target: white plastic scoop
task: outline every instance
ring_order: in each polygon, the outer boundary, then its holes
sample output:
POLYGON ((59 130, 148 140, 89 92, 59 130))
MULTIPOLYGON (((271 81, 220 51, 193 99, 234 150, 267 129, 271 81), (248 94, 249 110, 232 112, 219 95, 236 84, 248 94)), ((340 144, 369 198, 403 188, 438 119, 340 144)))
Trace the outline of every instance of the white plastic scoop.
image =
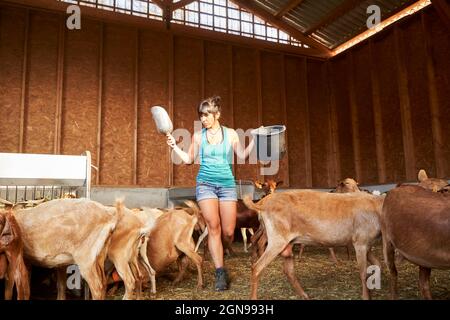
POLYGON ((160 106, 153 106, 151 109, 152 115, 155 122, 157 128, 160 133, 164 134, 171 133, 173 130, 173 125, 171 120, 168 114, 164 108, 160 106))

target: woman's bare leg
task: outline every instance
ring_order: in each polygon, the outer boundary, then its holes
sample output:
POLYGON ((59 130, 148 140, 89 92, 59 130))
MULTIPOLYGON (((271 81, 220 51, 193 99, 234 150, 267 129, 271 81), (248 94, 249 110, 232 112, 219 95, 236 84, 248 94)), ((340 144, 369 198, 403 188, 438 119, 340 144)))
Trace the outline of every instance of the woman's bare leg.
POLYGON ((198 202, 203 216, 205 219, 208 229, 208 245, 209 249, 215 268, 223 267, 223 249, 221 237, 222 230, 221 229, 221 224, 219 212, 219 203, 217 199, 206 199, 198 202))

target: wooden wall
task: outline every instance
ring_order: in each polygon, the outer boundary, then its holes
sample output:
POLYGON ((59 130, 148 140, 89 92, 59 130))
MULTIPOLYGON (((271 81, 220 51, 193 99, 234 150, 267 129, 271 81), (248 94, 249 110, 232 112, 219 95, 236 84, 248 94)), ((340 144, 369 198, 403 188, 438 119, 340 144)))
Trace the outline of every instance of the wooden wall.
POLYGON ((363 183, 369 184, 389 182, 414 181, 420 168, 426 169, 430 176, 450 177, 449 157, 450 143, 449 127, 450 121, 450 102, 447 95, 450 90, 450 42, 449 31, 442 22, 433 8, 429 7, 422 12, 393 26, 360 45, 347 51, 328 62, 331 91, 330 99, 336 110, 337 141, 340 177, 353 176, 363 183))
MULTIPOLYGON (((91 151, 94 163, 99 169, 99 174, 94 170, 93 183, 100 185, 141 186, 194 186, 198 166, 172 165, 164 136, 156 131, 149 109, 152 105, 164 105, 171 115, 175 128, 185 128, 193 132, 197 104, 205 97, 217 94, 222 97, 223 125, 245 130, 263 125, 287 124, 288 155, 280 162, 280 169, 275 178, 283 181, 285 187, 331 187, 340 179, 350 176, 365 184, 414 180, 418 169, 425 168, 431 176, 450 177, 450 101, 447 96, 450 89, 450 40, 447 31, 432 7, 327 62, 285 53, 202 39, 92 20, 84 18, 81 31, 70 31, 65 28, 64 14, 10 7, 2 4, 0 8, 0 152, 18 152, 80 154, 85 150, 91 151)), ((240 164, 233 166, 237 179, 261 179, 257 165, 240 164)))

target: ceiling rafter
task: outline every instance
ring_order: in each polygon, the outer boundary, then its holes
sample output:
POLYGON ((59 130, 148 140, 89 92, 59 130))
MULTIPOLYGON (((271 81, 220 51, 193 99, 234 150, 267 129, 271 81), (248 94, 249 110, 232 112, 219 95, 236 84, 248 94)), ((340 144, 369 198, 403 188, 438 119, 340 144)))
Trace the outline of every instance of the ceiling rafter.
POLYGON ((173 3, 172 6, 171 5, 173 11, 174 11, 188 5, 193 2, 197 0, 182 0, 176 3, 173 3))
POLYGON ((341 16, 348 12, 362 2, 361 0, 345 0, 344 2, 331 11, 321 19, 308 28, 304 33, 307 36, 313 33, 317 30, 326 25, 334 21, 341 16))
POLYGON ((291 0, 283 6, 276 12, 275 16, 276 18, 280 18, 292 10, 300 5, 305 0, 291 0))
POLYGON ((299 41, 309 46, 317 49, 327 57, 331 56, 331 50, 319 42, 313 39, 306 36, 300 31, 281 19, 277 19, 274 15, 266 11, 255 4, 255 1, 247 0, 232 0, 235 4, 249 11, 264 20, 287 33, 299 41))

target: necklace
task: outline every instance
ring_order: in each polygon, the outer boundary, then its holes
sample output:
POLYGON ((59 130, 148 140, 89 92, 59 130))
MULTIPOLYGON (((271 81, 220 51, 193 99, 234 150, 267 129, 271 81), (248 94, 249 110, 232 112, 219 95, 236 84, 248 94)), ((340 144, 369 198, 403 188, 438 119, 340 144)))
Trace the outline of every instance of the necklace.
POLYGON ((216 130, 217 131, 213 133, 211 129, 208 130, 208 133, 212 136, 214 136, 220 131, 221 127, 219 126, 220 127, 216 130))

